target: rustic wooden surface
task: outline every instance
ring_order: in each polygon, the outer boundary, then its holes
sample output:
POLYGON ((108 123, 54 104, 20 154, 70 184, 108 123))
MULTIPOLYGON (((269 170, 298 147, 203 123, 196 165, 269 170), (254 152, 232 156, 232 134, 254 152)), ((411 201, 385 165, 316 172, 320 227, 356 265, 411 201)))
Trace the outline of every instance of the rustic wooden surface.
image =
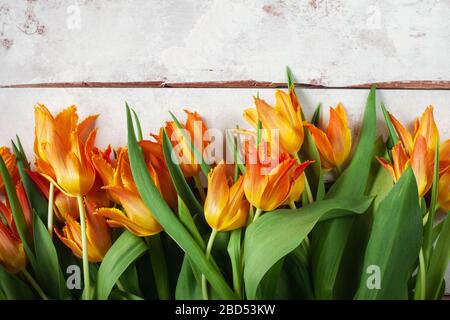
POLYGON ((285 82, 283 70, 287 64, 296 72, 298 82, 326 86, 350 86, 375 82, 427 81, 421 85, 448 86, 450 65, 448 57, 450 42, 450 0, 398 0, 389 2, 369 0, 348 1, 342 0, 163 0, 124 0, 120 1, 104 0, 0 0, 0 57, 2 64, 0 85, 57 82, 118 82, 141 81, 190 82, 250 80, 272 82, 285 82))
MULTIPOLYGON (((301 84, 300 96, 308 116, 320 101, 327 107, 341 101, 348 110, 353 132, 357 132, 367 91, 362 89, 375 82, 383 89, 377 95, 403 121, 409 123, 429 104, 433 104, 442 139, 450 137, 450 9, 450 0, 398 0, 389 2, 370 0, 230 0, 120 0, 0 0, 0 109, 0 144, 8 144, 15 132, 20 135, 28 152, 32 149, 33 104, 38 101, 47 104, 53 112, 71 104, 78 104, 81 115, 100 112, 99 144, 124 145, 125 141, 124 99, 134 106, 140 115, 146 132, 155 131, 168 116, 167 111, 171 110, 180 115, 183 107, 201 112, 210 126, 221 129, 243 123, 241 116, 243 109, 251 105, 251 97, 258 90, 261 96, 272 102, 273 88, 285 86, 284 66, 289 65, 295 73, 297 83, 301 84)), ((447 285, 450 281, 450 271, 447 276, 447 285)))

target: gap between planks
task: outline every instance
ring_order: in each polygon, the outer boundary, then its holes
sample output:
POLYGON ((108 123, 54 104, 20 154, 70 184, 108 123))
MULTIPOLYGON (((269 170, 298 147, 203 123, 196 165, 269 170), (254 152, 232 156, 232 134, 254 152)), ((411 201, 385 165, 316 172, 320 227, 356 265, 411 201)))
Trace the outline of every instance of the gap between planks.
MULTIPOLYGON (((288 83, 267 82, 251 80, 242 80, 238 81, 220 81, 198 82, 176 82, 154 81, 118 82, 63 82, 45 83, 23 84, 2 85, 0 88, 240 88, 244 89, 249 88, 286 88, 288 83)), ((394 81, 392 82, 382 82, 374 83, 379 89, 406 90, 450 90, 450 81, 394 81)), ((304 83, 295 83, 296 87, 300 87, 314 89, 368 89, 373 84, 360 84, 345 86, 327 86, 318 84, 304 83)))

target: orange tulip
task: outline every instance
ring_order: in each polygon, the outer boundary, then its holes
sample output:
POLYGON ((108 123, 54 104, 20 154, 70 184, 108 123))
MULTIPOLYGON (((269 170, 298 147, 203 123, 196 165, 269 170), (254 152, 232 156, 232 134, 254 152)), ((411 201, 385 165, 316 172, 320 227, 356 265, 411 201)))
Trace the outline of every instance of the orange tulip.
MULTIPOLYGON (((14 274, 23 270, 27 264, 27 260, 22 241, 20 240, 10 207, 6 204, 0 201, 0 264, 4 266, 7 271, 14 274)), ((20 206, 21 206, 28 229, 32 232, 32 212, 27 199, 25 191, 22 184, 19 182, 16 186, 16 191, 20 206)))
POLYGON ((440 145, 439 158, 440 158, 439 165, 439 172, 438 195, 438 203, 439 207, 443 209, 446 213, 450 211, 450 138, 440 145))
POLYGON ((438 206, 446 212, 450 212, 450 168, 447 169, 447 170, 440 175, 438 187, 438 206))
POLYGON ((38 172, 63 192, 70 196, 86 195, 90 191, 95 179, 95 171, 92 165, 90 158, 96 135, 96 131, 94 127, 97 116, 91 116, 87 118, 82 122, 77 125, 78 117, 76 111, 76 107, 72 106, 64 110, 54 118, 44 105, 40 104, 35 107, 35 135, 34 150, 36 157, 36 164, 38 172))
POLYGON ((423 113, 420 120, 416 119, 413 134, 409 133, 405 128, 392 114, 389 114, 392 123, 406 151, 409 156, 412 154, 415 143, 419 135, 425 138, 426 144, 429 149, 434 150, 435 148, 436 138, 439 139, 439 133, 436 124, 434 120, 433 111, 433 107, 429 105, 423 113))
POLYGON ((230 185, 226 175, 226 166, 223 160, 208 174, 208 191, 204 206, 205 218, 210 227, 218 231, 229 231, 240 228, 246 224, 249 210, 249 204, 245 199, 243 185, 244 179, 242 175, 234 184, 230 185))
MULTIPOLYGON (((201 168, 200 165, 195 158, 194 154, 191 149, 191 143, 186 140, 181 130, 179 129, 174 121, 168 121, 164 128, 170 140, 179 161, 180 167, 185 177, 192 177, 198 174, 201 168)), ((193 142, 200 154, 202 154, 210 142, 204 139, 204 135, 207 130, 206 126, 199 114, 195 112, 194 113, 184 110, 187 115, 187 119, 185 124, 181 124, 186 134, 190 137, 190 141, 193 142)), ((160 135, 151 135, 156 139, 159 144, 162 144, 162 132, 163 128, 161 128, 159 134, 160 135)))
POLYGON ((416 140, 413 148, 411 157, 408 156, 406 151, 401 142, 397 143, 392 150, 393 163, 391 164, 386 160, 381 158, 377 158, 381 165, 388 170, 394 182, 397 182, 400 177, 407 167, 411 165, 413 171, 416 179, 419 195, 421 198, 428 192, 432 185, 433 180, 434 152, 430 152, 427 146, 426 140, 423 136, 419 135, 416 140))
MULTIPOLYGON (((54 190, 54 212, 57 219, 61 222, 66 222, 66 216, 69 215, 75 220, 78 220, 79 216, 79 212, 76 198, 69 196, 58 190, 54 190)), ((27 172, 29 177, 31 178, 37 187, 48 200, 49 198, 49 182, 42 176, 36 172, 29 170, 27 172)))
MULTIPOLYGON (((122 149, 119 154, 117 164, 113 170, 112 183, 104 187, 109 193, 112 199, 123 207, 123 211, 117 208, 102 208, 98 209, 98 213, 108 219, 107 222, 112 227, 124 227, 137 236, 148 236, 161 232, 162 228, 141 198, 134 182, 129 161, 127 149, 122 149)), ((150 175, 159 191, 160 187, 156 172, 149 162, 147 165, 150 175)), ((111 171, 106 162, 94 160, 94 164, 100 171, 104 172, 111 171)))
MULTIPOLYGON (((9 148, 5 146, 1 146, 0 149, 0 155, 3 159, 7 169, 14 183, 15 182, 17 181, 18 175, 16 165, 16 159, 15 154, 11 153, 9 148)), ((1 177, 0 178, 0 190, 3 194, 4 192, 4 183, 1 177)))
POLYGON ((274 210, 288 200, 297 181, 305 169, 313 161, 306 161, 299 164, 296 159, 286 153, 282 153, 276 160, 265 143, 261 143, 257 150, 254 146, 250 145, 247 152, 246 167, 246 172, 243 184, 246 197, 251 204, 257 208, 266 211, 274 210))
POLYGON ((336 108, 330 108, 330 118, 328 127, 326 132, 325 132, 311 124, 304 124, 309 129, 311 133, 319 153, 320 154, 321 164, 324 170, 330 170, 336 167, 340 167, 347 158, 351 150, 351 145, 352 143, 350 130, 348 126, 347 115, 341 103, 339 103, 336 108))
MULTIPOLYGON (((101 262, 111 246, 111 232, 104 218, 96 214, 94 205, 90 201, 85 201, 86 211, 86 228, 88 261, 93 262, 101 262)), ((62 234, 55 226, 54 230, 58 237, 67 247, 71 249, 74 255, 80 258, 82 257, 82 240, 80 224, 68 213, 66 216, 66 223, 62 230, 62 234)))
POLYGON ((280 90, 275 92, 276 103, 274 109, 264 101, 258 98, 254 98, 256 109, 248 109, 244 111, 244 117, 252 126, 256 128, 258 119, 261 121, 262 125, 265 130, 266 137, 270 142, 271 138, 270 134, 272 130, 279 130, 279 139, 282 149, 293 155, 299 151, 302 145, 304 138, 304 131, 302 122, 301 109, 295 94, 292 94, 293 88, 290 89, 291 95, 280 90))
POLYGON ((0 222, 0 264, 4 266, 7 271, 11 273, 16 273, 21 271, 25 268, 27 263, 27 259, 24 250, 23 245, 17 233, 12 231, 11 227, 9 227, 0 222))

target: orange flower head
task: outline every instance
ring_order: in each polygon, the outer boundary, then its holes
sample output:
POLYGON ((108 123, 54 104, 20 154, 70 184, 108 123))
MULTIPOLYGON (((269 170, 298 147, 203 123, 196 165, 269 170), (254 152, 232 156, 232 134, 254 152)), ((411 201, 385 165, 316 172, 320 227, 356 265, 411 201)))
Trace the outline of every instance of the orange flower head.
POLYGON ((205 218, 210 227, 218 231, 229 231, 240 228, 246 224, 249 210, 249 203, 245 200, 243 184, 244 179, 242 175, 231 187, 226 175, 226 166, 223 160, 208 174, 208 191, 204 206, 205 218))
POLYGON ((165 130, 172 144, 175 155, 176 154, 179 161, 180 167, 185 177, 191 177, 196 175, 200 172, 201 168, 192 151, 191 141, 199 152, 199 153, 203 155, 206 148, 210 142, 205 139, 205 135, 207 128, 203 120, 197 112, 191 112, 187 110, 184 110, 187 115, 187 119, 185 124, 181 123, 182 129, 178 128, 174 121, 170 121, 166 123, 165 127, 160 129, 159 135, 151 135, 156 139, 159 144, 162 144, 162 131, 165 130), (186 140, 183 131, 190 138, 190 142, 186 140))
POLYGON ((419 136, 421 136, 425 139, 428 149, 434 150, 435 148, 436 138, 439 139, 439 133, 436 124, 434 120, 433 111, 433 107, 429 105, 423 113, 420 120, 416 119, 414 126, 414 130, 412 135, 392 114, 389 114, 392 123, 408 155, 411 156, 416 142, 419 136))
POLYGON ((394 182, 397 182, 402 174, 409 165, 411 165, 413 171, 416 179, 419 195, 421 198, 428 192, 432 185, 433 180, 434 152, 427 147, 426 139, 423 136, 419 135, 416 140, 410 157, 408 156, 406 151, 401 142, 397 143, 392 150, 392 156, 393 162, 389 163, 387 160, 381 158, 377 158, 381 165, 388 170, 394 182))
MULTIPOLYGON (((22 242, 18 234, 17 230, 10 207, 6 204, 0 201, 0 265, 4 266, 9 273, 15 274, 23 270, 27 264, 27 259, 22 242)), ((16 190, 20 204, 22 208, 26 223, 30 231, 32 232, 31 221, 32 223, 32 213, 27 200, 24 188, 20 182, 16 186, 16 190)))
POLYGON ((244 117, 255 129, 257 126, 258 118, 260 120, 264 129, 265 138, 271 142, 273 130, 278 130, 279 141, 283 150, 291 154, 296 154, 301 148, 304 138, 304 132, 301 113, 301 108, 295 94, 292 94, 292 87, 289 94, 278 89, 275 93, 276 103, 274 108, 269 105, 265 101, 258 98, 254 98, 256 109, 251 108, 244 111, 244 117))
MULTIPOLYGON (((88 253, 88 260, 93 263, 97 262, 101 262, 111 246, 112 242, 111 237, 111 231, 104 218, 98 215, 92 202, 85 201, 86 213, 86 229, 88 253)), ((55 226, 54 230, 58 237, 67 247, 71 249, 74 255, 80 258, 82 257, 82 248, 81 227, 78 221, 74 220, 71 215, 67 215, 65 224, 61 232, 55 226)))
POLYGON ((156 172, 158 177, 158 181, 165 182, 160 184, 161 191, 162 195, 166 201, 173 210, 177 211, 178 203, 178 196, 166 163, 164 157, 162 146, 160 143, 147 140, 144 140, 139 143, 143 150, 146 161, 152 165, 156 172))
POLYGON ((95 179, 95 172, 91 160, 91 155, 94 145, 96 134, 94 127, 97 116, 91 116, 78 124, 78 116, 76 112, 76 107, 72 106, 64 110, 54 117, 44 105, 38 104, 35 108, 35 134, 34 151, 36 158, 36 165, 38 172, 63 192, 70 196, 85 195, 90 191, 95 179))
POLYGON ((450 168, 447 169, 447 170, 440 175, 438 186, 438 206, 446 212, 450 212, 450 168))
POLYGON ((351 150, 352 141, 351 138, 351 133, 348 124, 346 112, 341 103, 339 103, 336 108, 330 108, 330 118, 328 127, 326 132, 325 132, 311 124, 304 124, 310 131, 319 153, 322 167, 327 171, 342 165, 347 158, 351 150))
MULTIPOLYGON (((161 232, 162 228, 141 198, 137 188, 134 182, 129 161, 127 149, 122 149, 119 154, 116 167, 114 169, 113 180, 111 184, 104 187, 109 193, 111 197, 114 201, 122 206, 123 210, 116 208, 101 208, 96 212, 106 218, 108 223, 111 227, 124 227, 137 236, 148 236, 161 232)), ((158 189, 160 188, 158 177, 152 165, 149 162, 147 165, 149 173, 158 189)))
MULTIPOLYGON (((16 164, 16 159, 15 154, 11 153, 10 149, 9 148, 5 146, 1 146, 0 149, 0 156, 2 157, 8 171, 14 183, 18 180, 18 174, 16 164)), ((0 190, 3 194, 4 192, 4 183, 1 177, 0 178, 0 190)))
POLYGON ((246 197, 251 204, 256 207, 265 211, 270 211, 275 209, 287 201, 292 193, 292 189, 296 187, 296 182, 306 168, 313 161, 308 161, 298 164, 297 160, 288 154, 283 152, 280 156, 275 156, 269 149, 266 143, 262 142, 257 148, 252 145, 249 145, 246 158, 246 172, 243 184, 246 197))

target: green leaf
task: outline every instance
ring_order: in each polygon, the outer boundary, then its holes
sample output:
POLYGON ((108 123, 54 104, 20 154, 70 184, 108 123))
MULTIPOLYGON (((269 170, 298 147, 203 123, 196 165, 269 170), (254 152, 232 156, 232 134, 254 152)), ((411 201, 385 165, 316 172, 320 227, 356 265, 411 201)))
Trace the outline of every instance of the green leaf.
POLYGON ((241 295, 242 285, 242 266, 241 261, 242 263, 241 256, 241 239, 242 229, 238 229, 231 231, 227 249, 228 254, 231 262, 233 279, 233 287, 235 292, 241 295))
POLYGON ((169 112, 177 127, 181 132, 183 136, 186 141, 191 147, 191 151, 192 151, 196 162, 200 164, 201 169, 205 176, 208 176, 209 170, 210 172, 210 167, 205 161, 202 154, 199 151, 196 147, 194 143, 187 133, 186 131, 178 120, 173 113, 169 111, 169 112))
POLYGON ((127 292, 128 293, 132 294, 132 295, 141 297, 143 295, 140 288, 139 283, 139 279, 136 266, 134 262, 124 271, 120 278, 120 281, 127 292))
POLYGON ((170 288, 169 284, 168 271, 164 249, 162 243, 160 234, 156 234, 146 238, 147 243, 149 247, 150 253, 150 258, 159 300, 168 300, 171 298, 170 293, 170 288))
POLYGON ((112 300, 134 300, 139 301, 144 300, 143 298, 134 294, 129 292, 125 292, 118 289, 113 289, 110 294, 109 298, 112 300))
POLYGON ((2 157, 0 155, 0 172, 2 180, 3 180, 7 196, 11 209, 15 225, 16 225, 17 231, 22 242, 28 259, 34 268, 36 265, 34 253, 33 254, 31 243, 32 243, 31 238, 21 206, 19 202, 13 182, 2 157))
POLYGON ((450 212, 445 219, 441 224, 441 231, 435 245, 434 249, 431 254, 430 259, 429 265, 426 276, 426 299, 440 299, 440 289, 442 281, 444 278, 450 259, 450 212))
MULTIPOLYGON (((323 176, 323 171, 321 165, 320 155, 315 144, 311 134, 308 130, 304 130, 304 141, 302 147, 300 151, 300 159, 306 159, 314 161, 313 163, 306 168, 305 173, 311 188, 312 193, 315 197, 316 201, 323 200, 325 193, 325 188, 323 176)), ((306 192, 303 193, 306 195, 306 192)))
POLYGON ((173 162, 172 158, 173 150, 172 146, 168 137, 164 129, 163 134, 162 143, 162 147, 164 152, 164 156, 168 169, 177 193, 188 207, 191 213, 203 213, 203 209, 192 191, 186 181, 180 168, 178 164, 173 162))
POLYGON ((322 105, 323 104, 319 103, 315 111, 311 120, 311 122, 314 126, 318 127, 320 122, 321 113, 321 109, 322 105))
POLYGON ((262 135, 262 123, 258 118, 257 122, 257 126, 256 131, 257 135, 257 139, 256 143, 258 147, 261 141, 262 135))
MULTIPOLYGON (((173 238, 189 257, 198 270, 204 274, 213 288, 215 289, 222 299, 233 299, 237 297, 223 278, 218 269, 214 267, 212 261, 208 261, 203 250, 192 237, 189 232, 173 213, 158 191, 149 175, 142 153, 137 143, 134 133, 134 129, 129 108, 127 108, 128 145, 129 151, 130 163, 134 179, 142 199, 155 216, 158 221, 163 227, 166 233, 173 238)), ((166 149, 165 154, 168 152, 169 158, 171 149, 168 145, 167 135, 165 135, 165 145, 166 149)), ((173 162, 169 161, 168 166, 173 162)))
POLYGON ((310 300, 314 299, 314 293, 310 271, 310 266, 307 255, 305 251, 302 246, 299 246, 286 256, 284 266, 285 273, 287 274, 288 283, 288 287, 290 292, 290 297, 293 299, 306 299, 310 300))
POLYGON ((19 149, 13 142, 13 150, 16 155, 16 165, 23 185, 31 208, 33 208, 40 218, 46 225, 47 221, 47 212, 48 202, 44 195, 40 191, 36 186, 27 173, 26 170, 28 167, 28 163, 25 156, 20 149, 21 148, 20 139, 19 142, 19 149))
POLYGON ((59 299, 66 299, 70 297, 70 294, 67 288, 65 280, 59 263, 56 249, 50 237, 47 229, 39 217, 35 215, 33 219, 33 228, 34 242, 37 266, 35 271, 38 280, 41 286, 51 297, 59 299))
MULTIPOLYGON (((289 67, 287 65, 286 67, 286 72, 288 83, 288 90, 291 88, 293 88, 294 94, 296 96, 295 88, 294 77, 289 67)), ((302 109, 300 109, 302 119, 306 119, 305 115, 304 114, 302 109)))
POLYGON ((201 235, 197 228, 195 222, 188 209, 183 201, 179 196, 178 199, 178 211, 180 220, 186 228, 187 228, 194 239, 204 250, 205 248, 205 244, 201 235))
POLYGON ((30 243, 30 235, 27 226, 25 218, 17 196, 15 188, 10 175, 4 162, 2 157, 0 157, 0 171, 2 179, 4 183, 8 199, 10 203, 12 213, 17 230, 22 241, 28 244, 30 243))
POLYGON ((408 282, 414 269, 421 246, 422 232, 422 220, 416 182, 412 169, 408 168, 379 206, 375 214, 371 233, 365 254, 360 285, 355 298, 360 299, 408 299, 408 282), (380 286, 373 288, 370 284, 375 284, 374 280, 378 275, 380 280, 380 286), (377 269, 381 272, 377 275, 373 268, 377 269))
MULTIPOLYGON (((235 165, 235 169, 240 170, 241 174, 245 174, 245 167, 244 162, 239 151, 240 149, 238 144, 239 140, 239 139, 232 136, 231 130, 226 130, 226 143, 230 150, 233 155, 233 157, 235 165)), ((238 174, 237 170, 235 170, 235 180, 236 182, 238 174)))
POLYGON ((195 275, 190 261, 189 260, 189 256, 185 255, 180 273, 179 274, 176 288, 175 297, 176 300, 202 300, 202 292, 201 288, 200 281, 201 274, 195 275))
POLYGON ((136 123, 136 132, 138 141, 142 141, 143 140, 143 136, 140 122, 138 117, 135 111, 132 109, 133 118, 135 123, 136 123))
POLYGON ((129 266, 138 258, 147 251, 147 247, 143 240, 137 237, 128 231, 124 231, 111 247, 105 256, 100 266, 97 277, 97 282, 96 286, 97 298, 101 300, 107 300, 112 289, 120 277, 129 266))
MULTIPOLYGON (((343 258, 343 254, 354 222, 354 217, 350 216, 327 221, 318 225, 313 232, 312 241, 311 243, 313 280, 315 289, 315 296, 319 299, 327 299, 344 298, 348 296, 352 296, 355 292, 347 292, 344 297, 335 296, 338 293, 346 292, 345 288, 336 288, 337 283, 343 284, 352 281, 346 277, 353 278, 353 274, 349 274, 344 270, 339 274, 339 269, 343 258), (344 278, 338 281, 338 277, 344 277, 344 278)), ((325 199, 329 199, 341 197, 357 197, 363 195, 366 188, 374 153, 376 126, 376 89, 373 85, 368 96, 365 109, 363 124, 359 141, 354 155, 350 164, 339 177, 326 194, 325 199)), ((353 259, 353 256, 348 256, 343 259, 353 259)))
POLYGON ((388 112, 383 102, 382 101, 381 106, 381 107, 386 125, 388 128, 389 137, 387 142, 387 146, 389 150, 393 148, 393 147, 399 140, 397 133, 394 126, 393 125, 388 112))
POLYGON ((439 140, 437 137, 435 143, 434 162, 433 181, 431 199, 430 203, 428 221, 425 227, 424 234, 424 249, 425 261, 429 261, 430 251, 431 253, 433 243, 432 242, 432 237, 433 225, 435 221, 435 217, 437 200, 438 194, 439 172, 439 140))
POLYGON ((244 246, 244 279, 247 297, 255 300, 259 284, 266 273, 271 268, 281 259, 298 247, 316 224, 319 221, 345 215, 351 213, 362 213, 367 209, 372 200, 366 197, 352 197, 348 199, 341 198, 319 201, 296 210, 284 209, 277 210, 265 214, 258 219, 249 226, 246 232, 244 246))
POLYGON ((7 272, 1 264, 0 267, 0 288, 9 300, 31 300, 36 298, 31 288, 16 275, 13 275, 7 272))

